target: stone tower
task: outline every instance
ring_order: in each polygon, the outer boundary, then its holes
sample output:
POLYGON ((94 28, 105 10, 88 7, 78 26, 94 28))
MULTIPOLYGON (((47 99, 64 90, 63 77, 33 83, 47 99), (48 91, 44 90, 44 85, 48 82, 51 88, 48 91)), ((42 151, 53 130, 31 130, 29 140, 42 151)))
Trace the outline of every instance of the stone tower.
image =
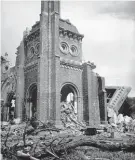
POLYGON ((59 49, 59 29, 60 9, 60 5, 59 1, 41 1, 41 5, 40 26, 40 51, 38 77, 38 106, 40 106, 39 114, 42 121, 52 120, 56 120, 58 124, 60 120, 60 100, 59 91, 60 87, 58 81, 59 83, 59 71, 60 59, 58 51, 59 49))
POLYGON ((30 31, 28 29, 24 32, 24 36, 22 42, 18 48, 16 61, 17 75, 16 104, 17 108, 16 109, 17 117, 20 117, 22 120, 26 115, 30 118, 36 114, 37 118, 44 122, 52 120, 57 126, 61 124, 60 116, 61 116, 60 106, 61 102, 67 101, 69 95, 75 108, 79 121, 85 120, 88 125, 93 125, 100 124, 100 122, 106 120, 106 113, 101 117, 99 103, 102 102, 102 108, 105 113, 105 101, 102 100, 106 97, 102 94, 98 95, 104 88, 104 82, 101 88, 98 83, 103 83, 98 80, 99 76, 92 70, 97 67, 93 63, 89 62, 85 63, 82 62, 82 40, 84 36, 80 34, 76 27, 68 20, 61 19, 60 14, 60 1, 41 1, 41 8, 40 21, 36 22, 32 27, 30 31))

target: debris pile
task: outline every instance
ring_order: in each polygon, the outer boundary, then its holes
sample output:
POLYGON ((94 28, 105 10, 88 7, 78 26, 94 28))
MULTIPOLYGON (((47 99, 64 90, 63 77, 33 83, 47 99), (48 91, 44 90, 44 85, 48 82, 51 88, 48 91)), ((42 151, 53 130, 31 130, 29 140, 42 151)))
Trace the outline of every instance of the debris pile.
POLYGON ((115 111, 112 107, 108 105, 107 109, 108 113, 108 120, 109 124, 113 127, 119 132, 124 133, 126 132, 135 133, 135 119, 133 119, 130 117, 126 115, 127 116, 123 116, 123 114, 119 114, 118 117, 115 111))
POLYGON ((70 101, 69 103, 65 102, 61 102, 61 119, 62 123, 65 128, 69 128, 78 131, 76 130, 81 130, 82 128, 86 128, 86 126, 83 122, 79 122, 78 119, 77 113, 76 113, 73 105, 70 101))
MULTIPOLYGON (((20 126, 10 126, 7 128, 3 128, 2 131, 2 138, 1 151, 3 158, 8 159, 23 159, 21 160, 29 159, 36 160, 49 158, 47 159, 60 159, 60 158, 63 154, 67 155, 69 153, 74 149, 80 146, 90 146, 98 148, 101 148, 108 151, 113 151, 115 150, 120 151, 124 149, 125 151, 132 150, 135 146, 135 141, 120 142, 120 143, 116 141, 110 139, 110 141, 103 137, 98 137, 98 135, 93 136, 77 135, 68 135, 60 133, 56 135, 46 133, 47 129, 44 124, 43 126, 35 129, 31 126, 28 124, 20 124, 20 126), (31 130, 31 133, 27 132, 31 130)), ((52 125, 49 129, 51 131, 54 129, 52 125)))
MULTIPOLYGON (((119 141, 115 141, 114 139, 110 139, 108 130, 103 132, 104 133, 97 134, 93 136, 80 135, 69 133, 67 134, 68 128, 70 132, 74 130, 74 133, 81 133, 81 130, 87 128, 86 125, 79 121, 73 105, 71 103, 61 102, 61 120, 65 130, 65 133, 62 129, 56 128, 53 122, 44 123, 37 119, 32 118, 32 119, 27 121, 22 124, 16 125, 5 125, 7 126, 2 125, 1 140, 2 141, 1 146, 1 152, 4 158, 13 159, 19 159, 17 158, 26 159, 30 159, 37 160, 49 157, 48 159, 52 157, 58 160, 62 154, 66 154, 72 150, 80 146, 91 146, 108 150, 112 151, 117 150, 124 150, 128 151, 135 147, 135 138, 131 142, 119 141)), ((124 127, 119 127, 122 123, 127 125, 125 126, 130 126, 131 118, 127 117, 123 117, 123 115, 118 115, 116 123, 116 129, 124 127)), ((110 126, 114 124, 113 120, 110 126)), ((119 136, 116 133, 115 136, 119 136)), ((17 119, 17 124, 19 121, 17 119)))

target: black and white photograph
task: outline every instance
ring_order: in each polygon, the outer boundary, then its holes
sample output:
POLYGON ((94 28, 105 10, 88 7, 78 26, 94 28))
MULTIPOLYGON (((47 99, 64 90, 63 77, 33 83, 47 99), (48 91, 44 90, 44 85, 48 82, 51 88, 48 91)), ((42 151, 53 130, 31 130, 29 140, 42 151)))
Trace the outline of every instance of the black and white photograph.
POLYGON ((135 160, 135 1, 85 0, 1 0, 1 79, 1 107, 0 111, 1 137, 1 146, 0 159, 3 160, 135 160))

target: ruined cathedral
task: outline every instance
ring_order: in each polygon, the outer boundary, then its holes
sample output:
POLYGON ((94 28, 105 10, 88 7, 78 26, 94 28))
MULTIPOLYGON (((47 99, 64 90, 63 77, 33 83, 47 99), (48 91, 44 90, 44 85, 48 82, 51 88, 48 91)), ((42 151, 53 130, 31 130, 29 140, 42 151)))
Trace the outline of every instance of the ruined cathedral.
POLYGON ((9 63, 6 57, 2 56, 1 59, 1 70, 2 77, 1 82, 1 86, 2 116, 2 120, 7 122, 10 118, 9 114, 11 111, 11 106, 14 101, 14 117, 23 120, 26 115, 31 118, 35 112, 38 119, 44 122, 51 120, 57 125, 61 124, 60 116, 61 118, 61 102, 66 101, 68 99, 72 100, 73 105, 76 109, 78 121, 85 121, 89 125, 97 125, 106 122, 107 118, 106 105, 106 95, 104 78, 99 76, 94 70, 96 67, 93 62, 82 62, 82 44, 84 36, 80 33, 74 25, 68 20, 61 19, 60 10, 60 1, 41 1, 41 9, 40 20, 33 25, 31 30, 24 31, 23 38, 17 49, 16 56, 16 62, 14 67, 9 68, 9 63))

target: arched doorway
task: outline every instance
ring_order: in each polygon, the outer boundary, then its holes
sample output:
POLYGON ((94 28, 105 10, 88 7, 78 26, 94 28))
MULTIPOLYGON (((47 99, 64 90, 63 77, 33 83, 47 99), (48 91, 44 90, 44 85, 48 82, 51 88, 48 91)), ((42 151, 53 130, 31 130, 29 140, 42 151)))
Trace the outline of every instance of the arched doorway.
POLYGON ((69 103, 73 103, 72 104, 74 108, 75 113, 77 113, 78 105, 78 92, 76 88, 76 87, 71 84, 66 84, 62 87, 61 92, 61 102, 69 103))
POLYGON ((27 100, 28 104, 27 113, 28 117, 30 118, 34 116, 36 116, 37 110, 37 85, 36 84, 32 84, 29 88, 28 92, 28 96, 27 100))

